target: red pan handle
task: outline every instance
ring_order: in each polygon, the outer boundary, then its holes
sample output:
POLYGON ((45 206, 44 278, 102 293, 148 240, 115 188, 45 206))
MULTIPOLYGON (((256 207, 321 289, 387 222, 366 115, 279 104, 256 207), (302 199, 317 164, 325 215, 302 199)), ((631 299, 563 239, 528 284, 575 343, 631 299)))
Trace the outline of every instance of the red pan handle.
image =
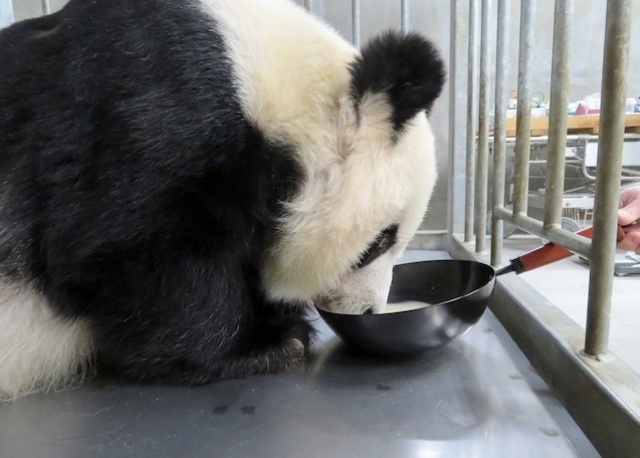
MULTIPOLYGON (((510 260, 510 264, 497 272, 498 275, 509 272, 514 271, 518 274, 532 270, 571 256, 572 252, 554 243, 550 242, 540 247, 532 250, 517 257, 510 260)), ((591 239, 593 232, 593 226, 589 226, 576 233, 591 239)), ((619 241, 623 239, 625 235, 621 226, 618 226, 617 239, 619 241)))

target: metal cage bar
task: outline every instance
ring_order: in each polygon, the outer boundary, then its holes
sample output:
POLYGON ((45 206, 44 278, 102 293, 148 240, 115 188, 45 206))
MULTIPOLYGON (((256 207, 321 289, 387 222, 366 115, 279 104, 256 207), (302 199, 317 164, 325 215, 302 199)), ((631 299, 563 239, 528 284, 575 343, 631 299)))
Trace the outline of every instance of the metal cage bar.
POLYGON ((409 0, 401 0, 401 30, 404 35, 408 32, 410 25, 409 0))
POLYGON ((608 344, 611 298, 614 271, 618 200, 625 124, 625 101, 626 97, 631 13, 630 0, 609 0, 607 4, 603 72, 601 96, 602 96, 600 124, 599 154, 597 163, 598 177, 596 184, 594 216, 594 237, 591 249, 591 264, 589 288, 587 322, 585 337, 585 352, 589 355, 596 356, 606 352, 608 344))
POLYGON ((495 216, 495 209, 504 207, 505 172, 506 162, 506 121, 508 100, 506 83, 508 71, 508 51, 507 46, 508 40, 506 35, 509 28, 509 0, 498 0, 497 10, 496 61, 495 94, 493 160, 494 166, 494 176, 492 193, 493 197, 493 205, 491 231, 491 264, 495 266, 501 264, 503 243, 503 222, 500 218, 495 216))
POLYGON ((469 0, 469 27, 467 96, 468 100, 467 125, 466 166, 466 177, 465 184, 466 188, 465 207, 465 219, 464 240, 467 242, 471 241, 474 233, 473 221, 475 192, 475 175, 476 119, 478 107, 477 99, 476 95, 477 91, 477 78, 478 56, 477 48, 480 17, 479 4, 479 0, 469 0))
POLYGON ((530 233, 539 237, 546 238, 548 241, 556 243, 578 254, 589 257, 591 245, 591 240, 582 236, 567 231, 557 227, 545 228, 542 222, 536 219, 525 215, 513 214, 512 211, 504 208, 497 208, 495 212, 497 216, 525 230, 530 233))
POLYGON ((536 11, 536 0, 521 1, 520 22, 519 49, 517 103, 514 178, 513 205, 514 214, 523 215, 527 214, 527 205, 529 174, 529 166, 531 139, 530 131, 531 119, 531 99, 532 95, 531 82, 531 60, 534 35, 534 22, 536 11))
POLYGON ((555 5, 553 36, 552 70, 550 96, 549 131, 549 141, 547 161, 548 165, 545 187, 544 228, 548 229, 554 227, 560 227, 562 212, 562 201, 564 188, 566 136, 567 130, 567 108, 569 101, 568 89, 569 85, 569 46, 571 27, 571 23, 574 6, 573 0, 556 0, 555 5))
POLYGON ((488 164, 489 160, 488 141, 489 132, 488 117, 488 80, 489 68, 488 57, 489 39, 488 20, 490 5, 490 0, 482 0, 481 7, 480 36, 480 60, 479 83, 478 136, 478 144, 475 183, 474 229, 476 236, 476 252, 480 253, 486 251, 486 223, 488 188, 488 164))
POLYGON ((352 43, 356 48, 360 48, 361 44, 361 9, 360 0, 352 0, 352 43))
POLYGON ((462 234, 464 230, 465 202, 466 157, 467 101, 466 91, 467 83, 467 47, 469 43, 467 32, 469 17, 469 0, 452 0, 450 20, 451 33, 450 38, 449 89, 449 143, 451 154, 447 155, 449 177, 447 181, 448 217, 448 234, 462 234))
MULTIPOLYGON (((503 206, 497 194, 493 207, 493 223, 503 220, 591 259, 588 323, 586 331, 515 275, 500 277, 490 307, 543 378, 554 390, 567 409, 603 456, 634 456, 640 446, 640 375, 613 353, 604 358, 597 357, 606 350, 615 240, 614 234, 620 179, 622 142, 626 139, 639 139, 640 135, 624 133, 623 122, 626 83, 625 76, 628 54, 630 0, 608 0, 600 135, 566 135, 568 38, 574 2, 566 0, 556 0, 552 89, 551 131, 547 137, 530 137, 530 118, 531 102, 530 71, 536 1, 521 0, 518 82, 518 112, 516 138, 506 138, 505 143, 516 144, 516 163, 513 211, 503 206), (561 229, 554 212, 561 212, 565 176, 546 177, 555 181, 546 209, 553 207, 551 217, 546 214, 544 222, 527 215, 530 148, 532 144, 554 144, 557 168, 564 170, 566 140, 579 141, 600 139, 593 241, 561 229), (553 202, 558 196, 561 204, 553 202)), ((457 191, 461 176, 466 174, 465 228, 464 241, 452 232, 449 248, 454 257, 486 261, 486 257, 470 249, 469 195, 474 199, 477 188, 469 190, 468 186, 474 186, 475 169, 463 168, 462 163, 475 167, 473 156, 476 130, 473 117, 463 120, 455 116, 462 110, 472 117, 477 107, 475 46, 477 42, 477 3, 460 0, 469 5, 468 29, 468 71, 465 75, 468 91, 467 109, 459 108, 457 98, 450 108, 451 129, 460 128, 467 134, 466 156, 453 145, 454 159, 450 159, 450 180, 459 182, 449 184, 449 190, 457 191)), ((496 124, 493 140, 495 173, 501 175, 500 111, 505 105, 496 100, 496 124)), ((503 40, 497 37, 496 99, 500 96, 500 54, 503 40)), ((453 20, 456 45, 464 33, 457 29, 461 19, 453 20)), ((449 198, 450 212, 455 210, 461 190, 449 198)), ((499 240, 492 240, 492 263, 500 262, 493 250, 501 246, 499 240)), ((450 139, 457 139, 459 132, 450 132, 450 139)), ((507 14, 498 5, 498 15, 507 14)), ((493 191, 503 191, 497 182, 493 191)), ((492 231, 492 238, 500 234, 498 229, 492 231)), ((456 4, 455 15, 462 9, 456 4)))

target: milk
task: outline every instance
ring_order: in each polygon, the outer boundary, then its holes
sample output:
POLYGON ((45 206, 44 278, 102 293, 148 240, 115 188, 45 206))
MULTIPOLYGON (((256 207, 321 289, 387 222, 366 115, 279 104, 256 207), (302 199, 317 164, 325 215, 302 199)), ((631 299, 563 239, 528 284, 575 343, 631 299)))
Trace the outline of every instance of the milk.
POLYGON ((416 301, 403 301, 405 302, 391 303, 387 304, 383 310, 378 313, 384 314, 401 312, 406 311, 413 310, 426 307, 430 305, 430 304, 422 302, 416 301))

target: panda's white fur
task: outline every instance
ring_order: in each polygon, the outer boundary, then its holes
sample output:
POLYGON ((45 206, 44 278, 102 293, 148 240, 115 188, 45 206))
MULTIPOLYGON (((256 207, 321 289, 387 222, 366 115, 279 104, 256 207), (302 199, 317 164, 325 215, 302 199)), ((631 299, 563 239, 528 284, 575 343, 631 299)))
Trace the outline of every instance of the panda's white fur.
POLYGON ((1 281, 0 286, 0 362, 0 400, 13 399, 38 391, 65 387, 76 381, 78 375, 87 372, 92 351, 92 340, 88 324, 82 319, 69 320, 55 315, 48 305, 46 299, 30 285, 1 281))
POLYGON ((320 300, 324 307, 349 313, 360 313, 369 309, 379 310, 385 305, 391 278, 391 267, 411 239, 422 219, 436 179, 434 138, 424 112, 418 113, 395 143, 392 137, 391 108, 384 94, 368 94, 362 102, 358 119, 349 95, 351 80, 349 66, 358 52, 327 26, 319 22, 289 0, 258 0, 250 2, 219 0, 201 0, 205 10, 220 23, 231 53, 244 112, 271 139, 295 145, 295 152, 305 171, 306 180, 301 194, 287 205, 287 216, 282 222, 284 236, 265 260, 263 276, 269 297, 275 300, 320 300), (364 249, 391 222, 399 225, 398 243, 391 250, 363 270, 353 270, 352 266, 364 249))
MULTIPOLYGON (((11 64, 0 70, 7 84, 0 91, 0 102, 14 113, 27 113, 37 105, 40 117, 0 118, 0 145, 8 158, 0 169, 5 178, 0 218, 0 400, 67 385, 82 376, 97 358, 98 367, 132 380, 192 384, 283 369, 302 357, 299 341, 310 332, 296 304, 310 300, 320 307, 354 314, 378 310, 386 303, 393 265, 419 227, 436 180, 435 142, 425 112, 441 90, 443 76, 440 58, 421 37, 405 48, 426 48, 427 71, 420 71, 434 81, 417 107, 394 79, 411 78, 411 72, 398 76, 384 66, 391 46, 404 46, 398 36, 388 36, 374 46, 371 69, 358 60, 362 55, 327 26, 288 0, 140 0, 107 4, 72 0, 60 13, 0 30, 0 50, 11 64), (202 209, 185 197, 181 182, 211 173, 195 139, 211 134, 221 137, 221 163, 232 171, 213 176, 222 183, 213 190, 231 203, 220 212, 229 215, 247 198, 247 214, 228 216, 229 224, 211 218, 217 227, 200 235, 202 209), (393 246, 362 267, 356 267, 367 249, 388 226, 396 227, 393 246), (244 167, 242 157, 260 164, 259 171, 242 169, 240 177, 272 182, 246 198, 240 189, 253 181, 235 182, 235 169, 244 167), (119 160, 99 164, 95 184, 86 184, 74 168, 75 160, 89 171, 105 151, 119 160), (192 66, 205 76, 185 89, 186 111, 177 97, 192 66), (43 81, 23 77, 28 62, 37 63, 43 81), (83 21, 87 16, 109 25, 104 34, 83 21), (88 127, 107 129, 110 144, 88 127), (164 53, 184 60, 170 68, 164 53), (234 144, 250 145, 234 160, 234 144), (108 117, 93 120, 103 103, 108 117), (190 247, 200 236, 207 250, 190 247), (40 135, 60 139, 44 146, 40 135), (95 144, 99 145, 92 158, 84 149, 95 144), (216 251, 208 246, 208 237, 220 243, 216 251), (149 24, 164 26, 157 37, 149 24), (210 65, 202 59, 209 53, 217 60, 210 65), (110 109, 119 113, 123 120, 109 118, 110 109), (65 72, 77 79, 55 80, 65 72), (14 139, 13 132, 24 132, 30 135, 14 139), (11 157, 28 158, 14 165, 11 157), (170 143, 185 132, 179 143, 170 143)), ((196 199, 206 200, 209 182, 194 185, 196 199)))

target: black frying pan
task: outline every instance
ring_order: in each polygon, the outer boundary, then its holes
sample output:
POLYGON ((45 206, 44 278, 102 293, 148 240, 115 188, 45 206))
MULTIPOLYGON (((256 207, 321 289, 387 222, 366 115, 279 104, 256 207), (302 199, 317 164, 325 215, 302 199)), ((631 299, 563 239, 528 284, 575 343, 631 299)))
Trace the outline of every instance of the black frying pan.
MULTIPOLYGON (((512 259, 506 267, 496 271, 490 266, 476 261, 448 260, 425 261, 398 265, 394 267, 393 280, 388 301, 391 304, 407 301, 424 302, 427 306, 411 310, 386 314, 346 315, 318 309, 321 316, 343 341, 351 347, 378 354, 401 355, 440 347, 465 334, 482 316, 494 289, 496 276, 512 272, 519 274, 571 256, 572 252, 552 243, 548 243, 543 246, 512 259)), ((577 232, 586 237, 592 237, 592 226, 577 232)), ((618 240, 625 236, 619 227, 618 240)))

